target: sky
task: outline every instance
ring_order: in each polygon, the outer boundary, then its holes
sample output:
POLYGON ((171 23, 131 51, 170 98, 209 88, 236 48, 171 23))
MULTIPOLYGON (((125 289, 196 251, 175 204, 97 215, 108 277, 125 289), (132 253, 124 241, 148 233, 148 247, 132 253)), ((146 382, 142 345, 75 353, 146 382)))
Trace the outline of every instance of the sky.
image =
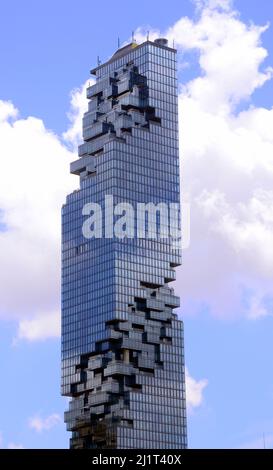
POLYGON ((182 299, 179 315, 184 320, 187 374, 188 434, 189 448, 273 448, 272 308, 273 304, 273 67, 273 4, 265 0, 170 0, 158 8, 158 2, 138 0, 137 4, 105 2, 103 9, 99 2, 51 0, 31 1, 11 0, 0 4, 0 296, 0 371, 2 379, 0 394, 0 448, 67 448, 69 436, 63 423, 63 414, 68 401, 60 396, 60 210, 66 194, 78 187, 77 178, 69 175, 69 162, 76 158, 76 149, 81 137, 81 118, 86 106, 85 87, 90 79, 89 71, 97 62, 97 55, 103 62, 116 50, 119 37, 122 44, 130 40, 132 31, 139 42, 144 40, 148 30, 152 39, 161 35, 174 42, 178 52, 179 86, 179 111, 182 199, 191 206, 190 246, 183 251, 183 265, 177 272, 176 290, 182 299))

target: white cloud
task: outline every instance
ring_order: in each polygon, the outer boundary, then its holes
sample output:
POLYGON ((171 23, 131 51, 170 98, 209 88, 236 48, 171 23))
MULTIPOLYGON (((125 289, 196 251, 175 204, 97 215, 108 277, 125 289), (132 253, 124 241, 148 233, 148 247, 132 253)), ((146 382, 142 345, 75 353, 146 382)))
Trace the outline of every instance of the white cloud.
POLYGON ((272 449, 273 447, 273 434, 265 434, 255 439, 248 441, 241 446, 239 447, 242 449, 272 449))
POLYGON ((273 137, 272 133, 273 109, 257 108, 251 102, 253 92, 272 77, 272 69, 262 69, 262 64, 268 53, 261 45, 261 37, 266 28, 243 23, 233 9, 221 11, 206 7, 195 21, 184 17, 168 30, 169 37, 175 36, 176 45, 185 52, 195 49, 199 52, 199 63, 202 73, 184 86, 179 97, 180 107, 180 132, 182 156, 182 188, 184 199, 191 202, 191 239, 190 248, 184 252, 183 268, 179 270, 177 286, 184 301, 184 313, 197 311, 204 306, 212 313, 219 316, 234 316, 243 315, 252 319, 271 314, 273 298, 272 276, 273 272, 273 195, 272 191, 273 177, 273 137), (238 112, 238 105, 245 103, 246 110, 238 112), (244 100, 250 100, 249 108, 244 100))
POLYGON ((208 380, 207 379, 203 379, 198 381, 191 377, 187 368, 186 369, 185 377, 186 381, 186 396, 187 408, 190 413, 192 412, 194 408, 198 407, 202 404, 203 400, 203 393, 208 384, 208 380))
POLYGON ((9 449, 24 449, 24 446, 22 444, 18 444, 13 442, 10 442, 7 447, 9 449))
POLYGON ((71 108, 68 114, 68 117, 71 123, 71 125, 67 131, 63 135, 65 141, 71 144, 74 149, 82 142, 82 123, 83 113, 87 110, 88 106, 88 102, 86 96, 86 90, 87 86, 92 86, 95 82, 94 78, 90 78, 79 88, 75 88, 71 93, 71 108))
POLYGON ((267 55, 267 50, 260 45, 261 36, 268 26, 248 25, 241 21, 235 11, 220 11, 206 7, 202 10, 200 18, 196 21, 183 17, 165 33, 170 40, 175 40, 175 44, 184 51, 195 50, 199 51, 199 64, 203 73, 187 84, 185 92, 190 98, 196 100, 201 109, 210 113, 227 114, 241 99, 248 99, 256 88, 261 87, 266 81, 272 77, 272 67, 261 71, 259 67, 267 55))
POLYGON ((192 0, 198 10, 202 10, 206 8, 208 8, 212 10, 215 9, 222 9, 227 11, 231 9, 233 2, 232 0, 192 0))
POLYGON ((20 320, 19 323, 17 335, 15 339, 15 343, 19 340, 24 339, 29 341, 33 341, 42 340, 48 338, 59 337, 61 328, 60 323, 60 312, 47 313, 36 317, 30 320, 26 319, 20 320))
POLYGON ((0 449, 22 449, 24 448, 22 444, 17 444, 13 442, 8 443, 8 446, 4 445, 4 441, 2 432, 0 432, 0 449))
POLYGON ((45 128, 42 121, 36 118, 30 117, 26 119, 16 119, 12 122, 4 121, 0 123, 0 149, 1 161, 0 184, 0 205, 2 213, 2 223, 6 226, 6 230, 0 232, 0 245, 1 267, 0 278, 1 316, 7 317, 30 316, 41 311, 51 311, 59 306, 60 215, 61 207, 67 192, 71 191, 76 183, 69 175, 69 162, 74 156, 60 141, 57 136, 45 128))
MULTIPOLYGON (((262 67, 268 51, 262 46, 262 36, 268 27, 244 23, 237 12, 232 7, 232 2, 223 0, 195 0, 199 13, 193 20, 184 16, 165 32, 150 29, 152 39, 159 36, 168 37, 170 44, 174 41, 179 53, 182 81, 184 62, 192 64, 196 57, 192 52, 198 53, 198 65, 201 72, 193 79, 181 86, 179 99, 180 149, 182 157, 182 179, 181 183, 183 200, 191 204, 191 236, 190 247, 183 253, 183 268, 178 270, 177 290, 183 299, 183 314, 195 313, 206 307, 213 315, 229 317, 245 316, 254 320, 272 314, 273 298, 273 191, 273 108, 255 107, 252 101, 253 93, 272 78, 272 67, 262 67)), ((138 41, 145 40, 146 30, 139 28, 137 32, 138 41)))
MULTIPOLYGON (((34 117, 21 119, 12 103, 0 101, 0 155, 1 161, 0 184, 0 221, 3 229, 0 233, 0 256, 1 260, 0 283, 0 293, 1 299, 0 318, 18 320, 18 338, 24 338, 29 340, 40 339, 57 335, 59 331, 60 299, 60 258, 61 208, 67 194, 77 186, 77 179, 69 174, 69 163, 76 158, 76 154, 70 151, 57 135, 45 128, 42 121, 34 117)), ((80 99, 76 91, 77 99, 71 94, 72 108, 76 113, 76 104, 80 99)), ((68 139, 76 138, 76 130, 68 131, 68 139)), ((71 129, 75 123, 71 121, 71 129)))
POLYGON ((18 115, 18 111, 10 101, 6 101, 0 100, 0 122, 3 122, 9 119, 14 118, 18 115))
POLYGON ((62 420, 59 414, 55 413, 45 418, 42 418, 38 415, 35 416, 29 419, 29 427, 39 433, 45 431, 47 431, 51 429, 62 422, 62 420))

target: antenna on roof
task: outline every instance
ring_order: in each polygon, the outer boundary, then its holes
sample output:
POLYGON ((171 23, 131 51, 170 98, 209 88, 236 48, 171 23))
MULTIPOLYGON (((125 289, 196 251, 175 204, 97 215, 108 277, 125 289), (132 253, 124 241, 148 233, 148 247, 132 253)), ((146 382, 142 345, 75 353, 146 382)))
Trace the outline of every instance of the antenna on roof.
POLYGON ((173 50, 175 47, 175 43, 173 38, 173 50))
POLYGON ((147 31, 147 41, 149 41, 149 31, 147 31))
POLYGON ((135 41, 134 35, 134 31, 132 31, 132 43, 136 42, 135 41))
POLYGON ((101 63, 99 56, 97 56, 97 65, 99 66, 101 63))
POLYGON ((118 50, 120 47, 120 38, 118 36, 118 50))

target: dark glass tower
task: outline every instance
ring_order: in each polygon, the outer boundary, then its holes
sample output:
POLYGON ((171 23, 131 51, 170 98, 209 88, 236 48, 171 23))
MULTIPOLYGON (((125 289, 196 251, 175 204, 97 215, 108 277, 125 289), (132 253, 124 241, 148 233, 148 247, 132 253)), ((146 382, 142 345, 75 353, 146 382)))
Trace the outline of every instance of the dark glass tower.
MULTIPOLYGON (((96 77, 96 84, 87 88, 88 109, 83 118, 83 144, 79 146, 79 158, 71 164, 71 173, 80 176, 80 189, 69 195, 62 211, 62 394, 72 398, 65 416, 68 431, 72 431, 71 448, 183 448, 187 447, 184 365, 183 324, 173 310, 180 305, 170 285, 175 278, 175 267, 181 263, 181 253, 170 238, 162 238, 155 234, 139 233, 121 238, 112 233, 112 222, 120 218, 121 214, 112 217, 105 205, 106 195, 109 204, 128 203, 134 207, 139 203, 179 203, 179 172, 176 51, 168 46, 166 40, 160 38, 154 42, 147 41, 139 45, 132 43, 118 50, 110 60, 91 71, 96 77), (86 220, 84 207, 91 202, 99 204, 106 216, 102 218, 102 232, 92 239, 83 235, 83 224, 86 220)), ((156 213, 157 227, 160 220, 156 213)))

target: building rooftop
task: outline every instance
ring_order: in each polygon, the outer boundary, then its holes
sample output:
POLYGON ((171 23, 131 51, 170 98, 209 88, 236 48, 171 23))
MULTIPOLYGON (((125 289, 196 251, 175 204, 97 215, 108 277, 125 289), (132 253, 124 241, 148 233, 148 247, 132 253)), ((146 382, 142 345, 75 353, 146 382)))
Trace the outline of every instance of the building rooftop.
POLYGON ((155 42, 148 40, 140 44, 135 43, 137 42, 132 42, 118 49, 112 56, 109 60, 104 63, 99 65, 91 70, 90 73, 94 75, 96 75, 97 70, 104 66, 109 64, 118 59, 124 56, 130 52, 133 49, 139 48, 143 46, 148 43, 164 49, 175 51, 175 49, 168 46, 168 41, 163 38, 159 38, 154 41, 155 42))

